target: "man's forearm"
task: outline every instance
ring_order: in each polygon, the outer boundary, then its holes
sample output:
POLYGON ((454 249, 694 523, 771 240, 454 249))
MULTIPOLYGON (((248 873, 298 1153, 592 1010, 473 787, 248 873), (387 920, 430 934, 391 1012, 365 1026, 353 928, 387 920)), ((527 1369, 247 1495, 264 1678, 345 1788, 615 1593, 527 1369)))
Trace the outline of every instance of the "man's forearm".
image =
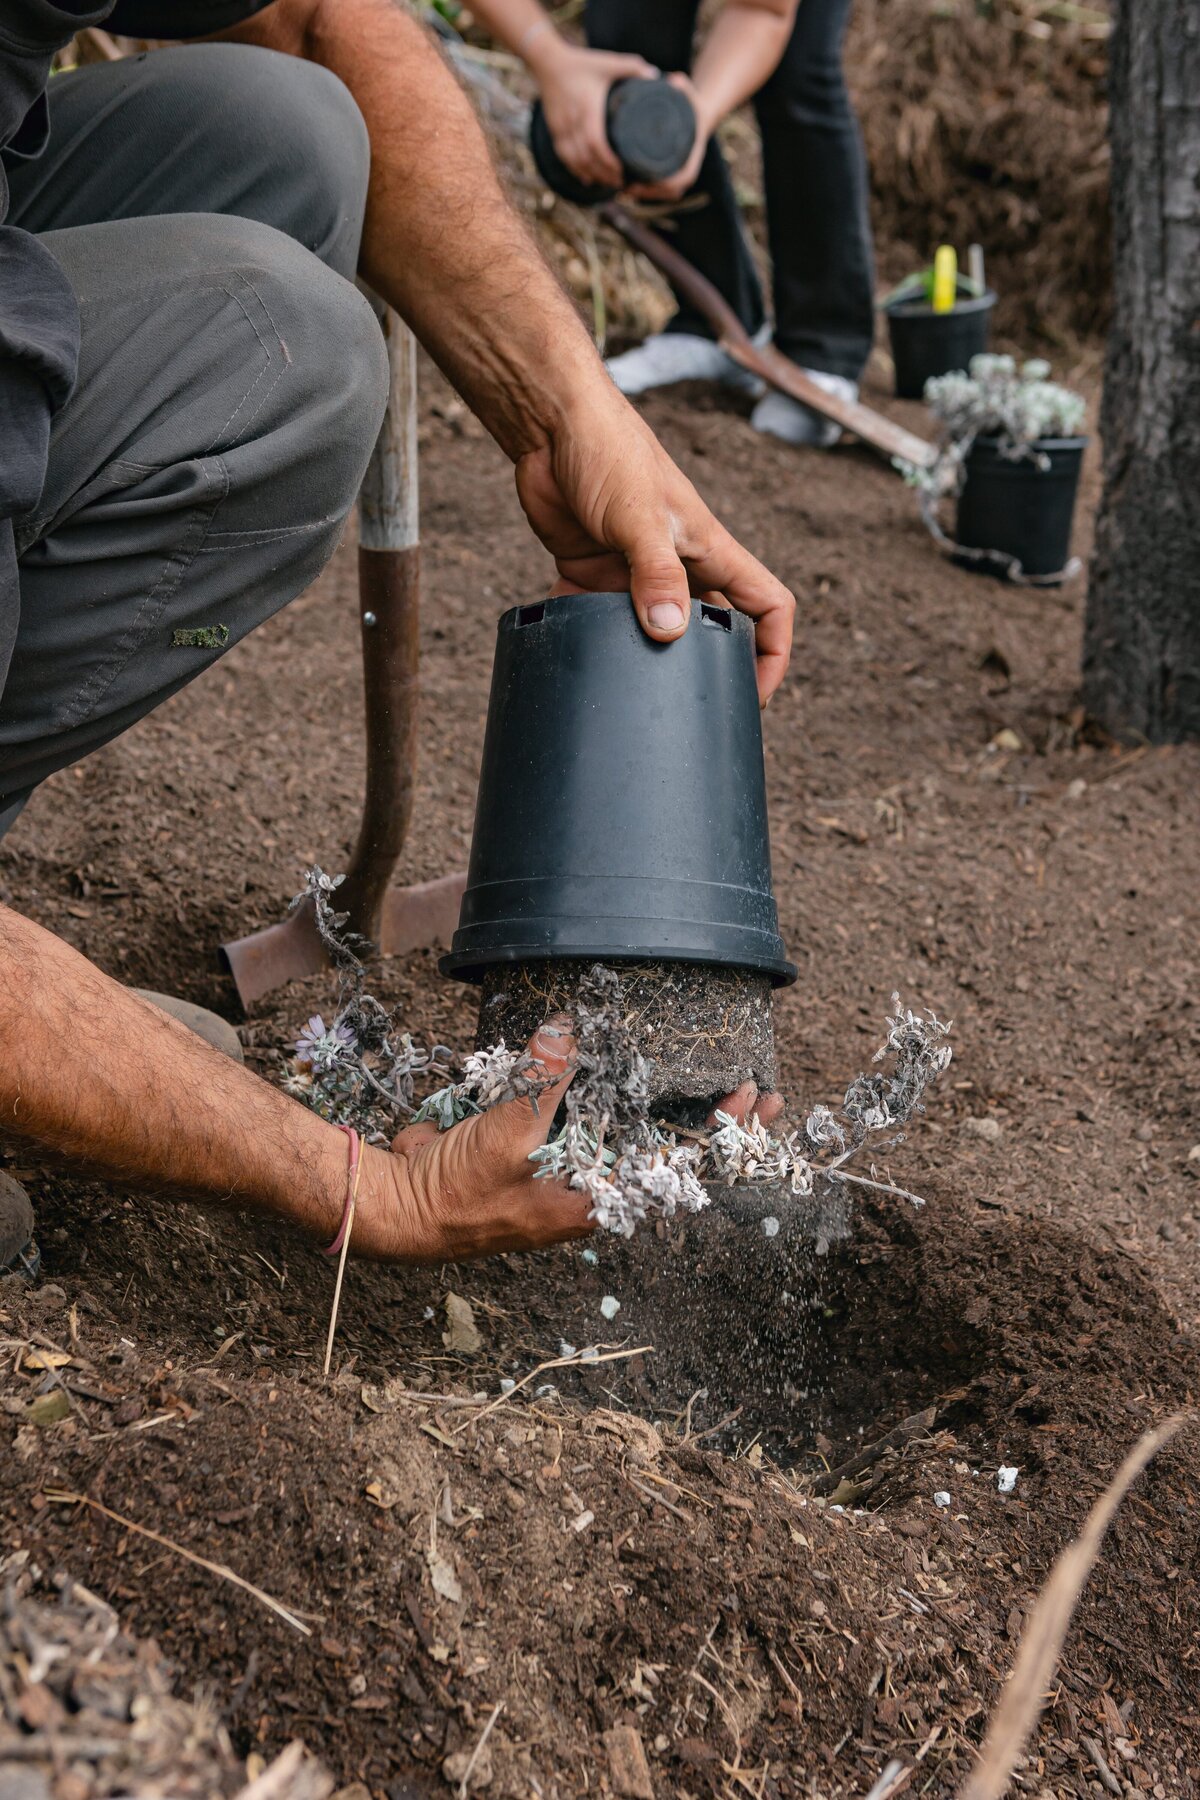
POLYGON ((306 56, 341 77, 365 116, 371 142, 371 172, 361 262, 363 276, 401 314, 512 459, 543 443, 589 389, 608 385, 590 337, 502 190, 475 113, 426 29, 391 0, 280 0, 226 36, 306 56))
POLYGON ((344 1205, 347 1153, 344 1135, 111 979, 57 938, 20 915, 0 907, 0 1135, 28 1139, 93 1172, 149 1188, 211 1201, 246 1204, 290 1218, 315 1236, 333 1238, 344 1205))

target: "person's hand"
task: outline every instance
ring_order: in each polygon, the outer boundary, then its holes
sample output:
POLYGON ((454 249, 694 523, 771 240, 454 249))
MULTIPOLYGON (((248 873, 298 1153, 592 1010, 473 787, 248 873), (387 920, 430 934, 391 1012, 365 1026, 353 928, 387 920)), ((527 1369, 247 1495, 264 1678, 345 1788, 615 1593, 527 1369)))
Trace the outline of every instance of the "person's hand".
MULTIPOLYGON (((513 1251, 539 1249, 593 1232, 587 1198, 557 1181, 536 1178, 529 1154, 547 1141, 556 1110, 575 1073, 575 1047, 569 1019, 560 1015, 540 1027, 527 1048, 551 1083, 536 1097, 506 1102, 442 1132, 431 1121, 407 1127, 394 1138, 390 1153, 366 1146, 350 1248, 356 1255, 389 1262, 433 1264, 513 1251)), ((784 1105, 780 1095, 761 1096, 750 1080, 719 1104, 742 1124, 755 1113, 767 1124, 784 1105)))
POLYGON ((716 1113, 720 1111, 734 1118, 737 1123, 744 1126, 750 1118, 758 1118, 764 1126, 768 1125, 777 1117, 784 1107, 784 1097, 777 1092, 762 1096, 753 1080, 748 1080, 714 1108, 707 1121, 708 1125, 714 1127, 718 1124, 716 1113))
POLYGON ((582 181, 619 189, 624 183, 624 171, 608 140, 606 114, 607 96, 614 82, 627 77, 653 78, 658 71, 640 56, 606 52, 567 45, 559 38, 551 59, 538 68, 539 87, 547 124, 556 150, 563 163, 582 181))
POLYGON ((686 73, 674 72, 667 75, 667 81, 687 95, 696 117, 696 133, 692 148, 686 161, 675 173, 656 182, 643 182, 631 184, 626 191, 632 198, 651 201, 677 201, 690 192, 698 178, 710 136, 718 121, 710 116, 705 98, 686 73))
POLYGON ((641 626, 653 640, 669 643, 687 629, 689 594, 724 601, 754 619, 759 699, 764 706, 783 679, 790 653, 795 605, 793 597, 718 521, 633 408, 606 383, 574 409, 549 442, 521 456, 516 463, 517 492, 531 526, 554 558, 560 579, 553 593, 630 591, 641 626))
POLYGON ((536 1097, 508 1101, 442 1132, 430 1121, 400 1131, 388 1152, 366 1149, 351 1245, 357 1255, 395 1262, 434 1264, 516 1250, 533 1250, 592 1232, 587 1198, 552 1180, 536 1179, 529 1153, 546 1142, 557 1107, 575 1073, 574 1043, 568 1020, 558 1018, 542 1026, 529 1044, 529 1052, 553 1083, 536 1097))

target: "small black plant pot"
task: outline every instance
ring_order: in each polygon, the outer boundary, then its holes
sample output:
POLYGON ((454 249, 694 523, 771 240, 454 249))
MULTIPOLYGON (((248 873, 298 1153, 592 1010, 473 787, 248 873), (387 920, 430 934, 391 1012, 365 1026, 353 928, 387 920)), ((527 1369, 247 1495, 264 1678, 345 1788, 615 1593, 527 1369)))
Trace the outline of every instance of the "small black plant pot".
POLYGON ((992 553, 990 557, 966 556, 955 559, 999 576, 1022 575, 1044 579, 1065 573, 1069 559, 1072 522, 1086 438, 1042 439, 1036 445, 1037 459, 1027 455, 1018 459, 1002 456, 997 438, 978 438, 966 459, 964 484, 958 499, 955 538, 961 549, 992 553))
POLYGON ((991 313, 997 298, 990 290, 977 298, 959 298, 949 312, 935 313, 925 300, 901 302, 886 308, 895 373, 895 392, 899 398, 922 399, 927 380, 953 371, 966 370, 972 357, 987 350, 991 313))
POLYGON ((694 600, 686 636, 670 645, 656 644, 641 631, 628 594, 563 596, 513 608, 499 622, 468 881, 452 946, 441 971, 477 983, 495 966, 554 960, 712 964, 754 972, 781 986, 797 976, 781 941, 771 883, 763 756, 751 620, 741 614, 694 600))
MULTIPOLYGON (((652 182, 665 179, 683 166, 691 152, 696 132, 695 111, 686 95, 663 78, 625 78, 614 83, 606 99, 607 136, 629 182, 652 182)), ((530 124, 530 147, 540 176, 554 192, 580 206, 598 205, 615 197, 618 189, 581 181, 559 158, 539 100, 532 109, 530 124)))

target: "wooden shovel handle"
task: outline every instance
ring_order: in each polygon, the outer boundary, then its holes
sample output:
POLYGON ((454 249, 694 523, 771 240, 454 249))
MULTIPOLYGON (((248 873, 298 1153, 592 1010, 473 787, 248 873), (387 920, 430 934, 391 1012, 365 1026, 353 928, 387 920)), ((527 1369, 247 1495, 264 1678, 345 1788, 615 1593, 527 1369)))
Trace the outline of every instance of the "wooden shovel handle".
POLYGON ((685 298, 710 322, 725 353, 744 368, 889 456, 899 457, 917 466, 930 466, 936 453, 932 444, 857 401, 842 399, 825 391, 788 358, 772 346, 756 347, 730 305, 713 285, 665 239, 614 201, 600 206, 599 215, 661 271, 685 298))

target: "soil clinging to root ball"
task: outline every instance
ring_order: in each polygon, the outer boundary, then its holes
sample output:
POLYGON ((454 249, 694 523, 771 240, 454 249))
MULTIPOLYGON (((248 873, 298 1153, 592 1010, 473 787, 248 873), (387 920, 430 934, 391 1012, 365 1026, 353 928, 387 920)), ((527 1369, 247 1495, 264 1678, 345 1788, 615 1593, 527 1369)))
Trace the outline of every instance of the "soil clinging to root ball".
MULTIPOLYGON (((643 1055, 652 1063, 651 1106, 655 1114, 680 1125, 703 1125, 712 1105, 752 1078, 763 1093, 774 1091, 777 1079, 769 978, 744 969, 673 962, 609 962, 605 963, 620 975, 625 1013, 643 1055)), ((595 965, 592 961, 543 961, 493 966, 483 979, 475 1046, 482 1049, 503 1039, 509 1046, 525 1043, 541 1023, 555 1012, 575 1012, 579 985, 595 965)))

